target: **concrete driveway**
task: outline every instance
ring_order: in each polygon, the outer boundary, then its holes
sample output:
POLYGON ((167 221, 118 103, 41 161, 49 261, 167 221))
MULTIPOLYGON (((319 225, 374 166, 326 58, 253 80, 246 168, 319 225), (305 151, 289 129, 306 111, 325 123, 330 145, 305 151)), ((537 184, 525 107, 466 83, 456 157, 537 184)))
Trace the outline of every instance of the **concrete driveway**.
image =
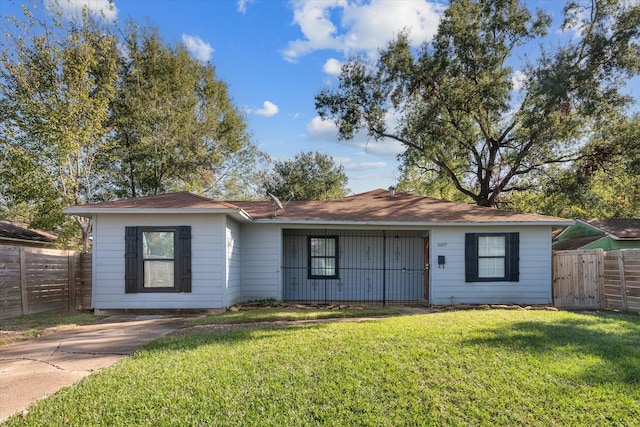
POLYGON ((139 347, 176 329, 193 317, 145 316, 111 316, 95 324, 83 326, 34 339, 0 347, 0 422, 17 412, 21 412, 34 402, 56 392, 61 388, 72 384, 95 371, 109 366, 135 351, 139 347))

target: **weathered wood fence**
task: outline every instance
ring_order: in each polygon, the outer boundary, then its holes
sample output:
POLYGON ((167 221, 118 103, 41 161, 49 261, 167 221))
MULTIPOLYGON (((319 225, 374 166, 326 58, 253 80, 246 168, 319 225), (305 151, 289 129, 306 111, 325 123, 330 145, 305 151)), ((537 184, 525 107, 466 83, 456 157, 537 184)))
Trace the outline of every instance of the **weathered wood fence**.
POLYGON ((50 311, 68 311, 86 309, 90 308, 91 288, 91 255, 78 253, 74 251, 15 246, 0 245, 0 318, 5 318, 50 311))
POLYGON ((554 305, 561 308, 576 309, 596 309, 605 308, 629 311, 640 312, 640 249, 624 249, 613 251, 594 250, 558 251, 553 252, 553 285, 554 305))

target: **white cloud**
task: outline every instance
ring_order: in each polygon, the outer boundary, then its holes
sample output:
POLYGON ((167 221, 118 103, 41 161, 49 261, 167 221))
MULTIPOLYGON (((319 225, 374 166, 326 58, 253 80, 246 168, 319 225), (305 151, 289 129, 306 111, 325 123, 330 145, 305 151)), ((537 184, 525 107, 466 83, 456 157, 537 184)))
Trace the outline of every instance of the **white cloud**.
POLYGON ((113 20, 117 17, 118 11, 114 4, 110 3, 109 0, 45 0, 48 7, 56 6, 57 5, 62 12, 64 16, 75 18, 81 17, 84 9, 86 7, 88 11, 109 20, 113 20))
POLYGON ((528 80, 528 77, 524 72, 520 71, 516 71, 512 77, 513 90, 518 91, 524 87, 528 80))
POLYGON ((338 129, 334 122, 328 120, 324 120, 320 117, 316 115, 307 125, 307 132, 310 137, 315 140, 332 141, 336 141, 338 137, 338 129))
POLYGON ((406 148, 401 143, 396 140, 388 138, 386 138, 379 141, 371 141, 361 140, 357 145, 358 147, 362 147, 367 154, 383 157, 395 157, 400 154, 404 152, 406 148))
POLYGON ((354 171, 368 171, 385 168, 387 165, 387 163, 380 161, 378 162, 372 162, 352 163, 348 163, 344 164, 345 170, 354 171))
POLYGON ((313 51, 323 49, 332 49, 346 53, 353 51, 363 50, 374 53, 405 28, 409 30, 412 46, 418 46, 423 42, 431 39, 437 30, 442 6, 431 0, 398 0, 394 1, 382 0, 372 0, 368 2, 357 0, 324 0, 313 1, 295 0, 292 4, 294 12, 293 23, 299 27, 304 37, 290 42, 283 53, 285 60, 292 61, 313 51))
POLYGON ((207 43, 200 38, 200 37, 183 34, 182 36, 182 40, 185 46, 190 53, 196 58, 200 60, 205 62, 210 60, 214 50, 209 43, 207 43))
MULTIPOLYGON (((367 154, 385 157, 393 157, 403 152, 405 148, 401 143, 393 139, 387 138, 379 141, 371 140, 363 131, 354 136, 353 140, 342 140, 339 144, 357 148, 362 148, 367 154)), ((310 139, 317 141, 338 142, 338 129, 334 122, 322 119, 316 115, 307 125, 307 134, 310 139)), ((391 116, 387 118, 387 122, 391 122, 394 118, 391 116)))
POLYGON ((245 14, 247 10, 247 4, 253 3, 254 0, 238 0, 237 3, 237 11, 243 14, 245 14))
POLYGON ((340 75, 342 66, 341 62, 334 58, 330 58, 330 59, 326 61, 323 67, 323 71, 328 74, 331 75, 336 76, 340 75))
POLYGON ((255 111, 256 114, 261 115, 267 117, 271 117, 278 113, 279 109, 278 106, 273 103, 269 101, 265 101, 263 104, 263 108, 255 111))
POLYGON ((345 164, 349 163, 353 160, 349 157, 333 156, 332 155, 333 160, 338 164, 344 165, 345 164))

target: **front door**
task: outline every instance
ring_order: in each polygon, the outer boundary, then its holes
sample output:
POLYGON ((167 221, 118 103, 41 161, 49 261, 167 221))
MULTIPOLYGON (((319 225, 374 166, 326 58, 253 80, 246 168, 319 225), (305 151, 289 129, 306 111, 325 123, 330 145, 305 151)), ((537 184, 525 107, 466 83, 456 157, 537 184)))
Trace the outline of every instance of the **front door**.
POLYGON ((423 299, 427 302, 429 299, 429 267, 430 269, 429 261, 430 257, 429 256, 429 238, 425 236, 424 241, 424 256, 423 291, 423 299))

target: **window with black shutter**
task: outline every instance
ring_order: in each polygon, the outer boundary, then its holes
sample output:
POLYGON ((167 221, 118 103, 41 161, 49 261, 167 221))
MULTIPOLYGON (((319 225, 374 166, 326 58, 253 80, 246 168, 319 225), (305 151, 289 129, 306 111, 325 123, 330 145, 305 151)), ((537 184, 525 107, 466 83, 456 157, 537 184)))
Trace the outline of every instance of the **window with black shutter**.
POLYGON ((179 226, 177 227, 125 227, 125 293, 153 292, 191 292, 191 226, 179 226))
POLYGON ((465 237, 465 282, 508 281, 519 281, 519 233, 467 233, 465 237))

